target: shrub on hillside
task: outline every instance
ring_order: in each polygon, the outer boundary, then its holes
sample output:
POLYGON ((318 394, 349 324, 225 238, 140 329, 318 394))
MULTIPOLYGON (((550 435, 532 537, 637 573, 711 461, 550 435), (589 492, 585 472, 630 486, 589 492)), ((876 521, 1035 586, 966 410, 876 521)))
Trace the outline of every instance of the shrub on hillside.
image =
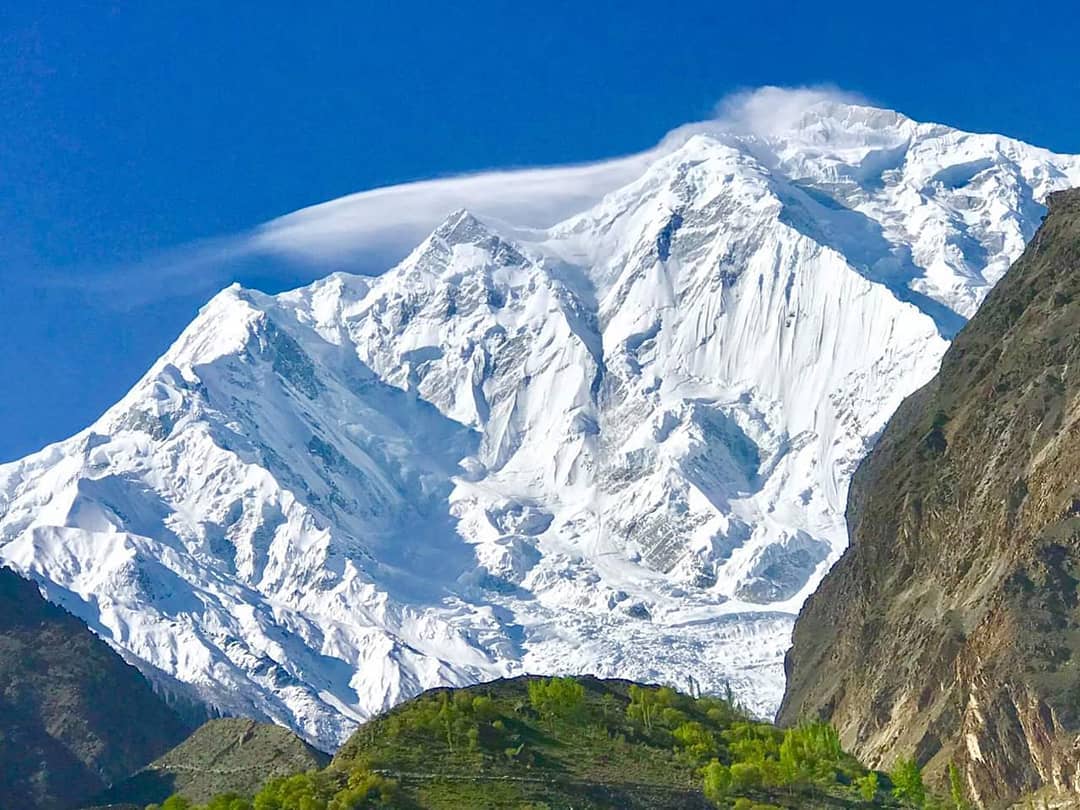
POLYGON ((572 678, 552 678, 529 681, 528 686, 529 701, 532 707, 540 716, 550 721, 555 720, 578 722, 583 719, 585 691, 583 686, 572 678))

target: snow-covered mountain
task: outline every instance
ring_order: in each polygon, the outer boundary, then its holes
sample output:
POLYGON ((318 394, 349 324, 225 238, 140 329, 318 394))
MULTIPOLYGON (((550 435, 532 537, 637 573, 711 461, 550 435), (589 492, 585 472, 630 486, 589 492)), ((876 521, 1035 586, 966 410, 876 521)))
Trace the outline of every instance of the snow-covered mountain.
POLYGON ((728 682, 750 707, 767 714, 778 706, 793 615, 847 543, 842 511, 850 475, 902 398, 933 375, 949 339, 1017 255, 1038 224, 1047 192, 1080 183, 1080 158, 1059 156, 1000 136, 969 134, 868 107, 823 101, 768 132, 703 125, 658 156, 642 175, 589 209, 544 231, 455 211, 400 264, 377 278, 338 274, 274 297, 233 286, 218 294, 132 391, 83 433, 0 469, 0 559, 26 574, 166 688, 188 690, 223 710, 273 719, 330 748, 368 715, 428 687, 528 672, 587 672, 720 690, 728 682))

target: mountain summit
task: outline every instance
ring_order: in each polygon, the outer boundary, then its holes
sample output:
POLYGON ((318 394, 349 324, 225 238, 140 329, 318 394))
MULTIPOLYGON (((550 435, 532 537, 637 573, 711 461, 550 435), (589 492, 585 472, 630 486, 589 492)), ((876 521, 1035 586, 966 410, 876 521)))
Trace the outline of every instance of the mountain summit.
POLYGON ((84 432, 0 469, 0 556, 140 665, 148 676, 191 691, 220 710, 284 723, 323 748, 335 747, 360 720, 428 687, 530 672, 575 672, 734 689, 750 708, 769 715, 779 704, 793 616, 846 545, 843 509, 850 476, 902 399, 931 378, 951 338, 1034 233, 1048 192, 1080 182, 1080 162, 998 136, 965 133, 871 108, 826 102, 767 132, 703 126, 593 208, 540 232, 456 212, 395 268, 376 278, 339 274, 277 297, 233 286, 215 297, 133 390, 84 432))

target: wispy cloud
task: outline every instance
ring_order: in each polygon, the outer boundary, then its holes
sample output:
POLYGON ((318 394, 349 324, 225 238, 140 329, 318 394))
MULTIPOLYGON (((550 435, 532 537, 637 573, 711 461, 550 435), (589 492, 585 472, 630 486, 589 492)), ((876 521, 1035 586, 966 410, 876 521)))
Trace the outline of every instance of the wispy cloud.
POLYGON ((735 93, 720 101, 711 120, 688 124, 670 132, 656 147, 640 153, 589 164, 490 171, 372 189, 306 208, 263 224, 248 232, 180 247, 142 262, 71 281, 124 306, 217 289, 235 278, 237 266, 258 262, 307 265, 313 277, 327 267, 379 272, 403 256, 454 210, 464 207, 482 217, 525 229, 546 228, 595 204, 608 193, 636 179, 657 156, 676 149, 695 133, 706 131, 771 134, 792 126, 811 106, 825 102, 864 103, 859 97, 827 86, 792 88, 766 87, 735 93), (364 258, 376 256, 384 265, 374 268, 364 258))
POLYGON ((300 210, 262 225, 248 237, 256 250, 307 260, 337 259, 358 251, 373 249, 383 251, 400 246, 412 247, 453 211, 464 207, 477 215, 505 221, 521 228, 545 228, 591 206, 610 191, 640 176, 653 157, 655 149, 639 154, 591 164, 530 169, 501 170, 387 187, 359 193, 300 210))
POLYGON ((777 134, 792 129, 811 107, 826 103, 865 105, 871 103, 864 97, 827 84, 806 87, 788 88, 769 86, 735 92, 727 96, 716 105, 714 113, 715 123, 728 130, 762 135, 777 134))

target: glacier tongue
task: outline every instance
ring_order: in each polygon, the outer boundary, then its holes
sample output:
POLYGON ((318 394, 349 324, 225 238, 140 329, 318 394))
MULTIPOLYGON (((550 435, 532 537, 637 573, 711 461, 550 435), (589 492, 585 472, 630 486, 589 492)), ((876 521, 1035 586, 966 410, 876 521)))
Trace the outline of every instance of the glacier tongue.
POLYGON ((47 596, 75 613, 165 687, 182 688, 224 711, 274 719, 329 749, 369 715, 427 688, 529 672, 587 672, 720 690, 729 683, 748 706, 769 715, 779 702, 792 617, 846 544, 843 511, 850 474, 901 399, 932 376, 950 337, 1021 250, 1037 224, 1046 192, 1080 182, 1080 162, 998 136, 969 134, 870 108, 824 102, 767 133, 702 127, 597 206, 543 232, 486 224, 463 210, 451 214, 407 259, 378 279, 339 274, 277 297, 233 286, 215 297, 133 390, 83 433, 0 469, 0 559, 38 580, 47 596))

